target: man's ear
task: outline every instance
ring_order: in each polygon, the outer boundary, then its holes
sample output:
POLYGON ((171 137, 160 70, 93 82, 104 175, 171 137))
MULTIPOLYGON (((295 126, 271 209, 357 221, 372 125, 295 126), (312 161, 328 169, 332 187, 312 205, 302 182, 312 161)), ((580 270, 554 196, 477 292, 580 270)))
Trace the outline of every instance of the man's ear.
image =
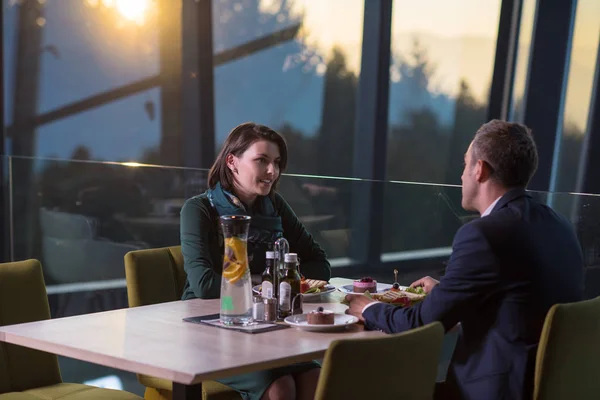
POLYGON ((476 166, 475 175, 477 182, 482 183, 490 179, 491 173, 492 172, 490 166, 486 162, 482 160, 478 160, 476 166))

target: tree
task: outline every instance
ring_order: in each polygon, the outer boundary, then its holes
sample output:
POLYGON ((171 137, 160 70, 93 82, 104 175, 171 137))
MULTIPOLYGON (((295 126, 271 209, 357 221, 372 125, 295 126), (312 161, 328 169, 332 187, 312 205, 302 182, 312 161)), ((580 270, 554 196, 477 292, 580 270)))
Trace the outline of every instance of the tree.
POLYGON ((321 126, 319 130, 318 173, 322 175, 349 176, 353 174, 353 149, 357 79, 353 72, 349 71, 346 64, 346 56, 340 48, 334 48, 332 52, 332 58, 328 61, 325 75, 323 101, 323 109, 321 126), (336 153, 336 157, 331 157, 332 153, 336 153))
POLYGON ((418 39, 414 38, 412 48, 408 60, 401 55, 398 55, 400 76, 407 84, 409 88, 409 92, 412 98, 417 99, 417 102, 426 100, 430 96, 429 87, 431 78, 435 72, 435 67, 430 61, 428 57, 427 50, 423 47, 418 39))
POLYGON ((456 102, 454 122, 451 135, 451 141, 448 153, 447 172, 444 178, 445 183, 460 184, 460 177, 462 173, 463 165, 463 155, 466 151, 477 129, 485 122, 487 109, 486 105, 480 104, 474 97, 467 81, 464 77, 460 82, 460 87, 456 102))

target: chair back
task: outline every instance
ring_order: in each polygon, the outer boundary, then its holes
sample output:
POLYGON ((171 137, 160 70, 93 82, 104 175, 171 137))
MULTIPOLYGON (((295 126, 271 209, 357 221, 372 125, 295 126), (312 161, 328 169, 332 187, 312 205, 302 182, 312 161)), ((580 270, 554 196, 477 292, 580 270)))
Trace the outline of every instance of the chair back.
POLYGON ((51 210, 41 207, 39 210, 40 225, 42 233, 44 237, 50 237, 62 239, 93 239, 96 235, 98 222, 95 218, 77 214, 51 210))
POLYGON ((181 245, 163 248, 139 250, 128 252, 124 258, 129 307, 135 307, 173 301, 181 299, 186 278, 186 274, 183 267, 183 257, 181 253, 181 245))
POLYGON ((402 333, 367 339, 345 339, 332 342, 326 354, 315 397, 316 400, 337 399, 383 398, 396 399, 433 399, 438 365, 443 339, 444 329, 438 321, 425 326, 402 333))
MULTIPOLYGON (((3 326, 50 319, 50 311, 41 264, 36 260, 28 260, 24 261, 0 264, 0 326, 3 326)), ((10 392, 18 392, 30 389, 62 383, 58 362, 56 355, 5 343, 0 341, 0 394, 10 392)))
POLYGON ((599 398, 600 394, 600 377, 598 370, 600 359, 600 296, 594 299, 574 303, 554 305, 547 314, 541 336, 536 359, 534 386, 534 399, 538 400, 599 398))

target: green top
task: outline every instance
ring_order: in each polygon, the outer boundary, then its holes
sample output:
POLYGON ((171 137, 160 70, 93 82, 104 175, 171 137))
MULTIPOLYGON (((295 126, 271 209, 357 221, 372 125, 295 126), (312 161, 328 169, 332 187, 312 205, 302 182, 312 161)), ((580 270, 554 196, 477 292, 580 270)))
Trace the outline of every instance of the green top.
MULTIPOLYGON (((219 297, 220 293, 222 266, 224 250, 223 238, 219 225, 219 216, 207 197, 207 192, 187 200, 181 211, 181 223, 180 228, 181 248, 184 259, 184 267, 187 277, 182 297, 183 300, 194 298, 210 299, 219 297)), ((305 277, 310 279, 329 280, 331 275, 330 265, 324 251, 306 229, 281 195, 275 193, 273 197, 273 205, 277 214, 281 217, 283 228, 283 235, 290 244, 290 252, 297 253, 300 260, 300 271, 305 277)), ((249 254, 251 274, 261 274, 265 267, 265 256, 263 248, 257 247, 254 254, 249 254)))

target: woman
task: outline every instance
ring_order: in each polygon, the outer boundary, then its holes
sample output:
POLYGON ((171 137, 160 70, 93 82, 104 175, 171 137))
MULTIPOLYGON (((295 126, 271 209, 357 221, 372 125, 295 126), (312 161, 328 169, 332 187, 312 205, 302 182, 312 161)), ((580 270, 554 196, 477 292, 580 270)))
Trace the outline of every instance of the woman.
MULTIPOLYGON (((291 252, 296 252, 301 260, 301 273, 308 278, 330 280, 330 266, 324 251, 313 239, 285 201, 275 190, 281 174, 287 165, 287 146, 282 136, 267 127, 251 123, 245 123, 232 130, 211 169, 208 178, 209 190, 188 200, 181 211, 181 244, 187 278, 182 299, 199 298, 219 298, 220 291, 223 253, 223 240, 219 225, 219 215, 243 214, 252 216, 248 241, 248 253, 251 274, 261 274, 265 266, 265 253, 276 240, 283 236, 288 240, 291 252)), ((312 362, 237 376, 218 381, 237 390, 244 399, 313 399, 319 372, 319 364, 312 362)))

